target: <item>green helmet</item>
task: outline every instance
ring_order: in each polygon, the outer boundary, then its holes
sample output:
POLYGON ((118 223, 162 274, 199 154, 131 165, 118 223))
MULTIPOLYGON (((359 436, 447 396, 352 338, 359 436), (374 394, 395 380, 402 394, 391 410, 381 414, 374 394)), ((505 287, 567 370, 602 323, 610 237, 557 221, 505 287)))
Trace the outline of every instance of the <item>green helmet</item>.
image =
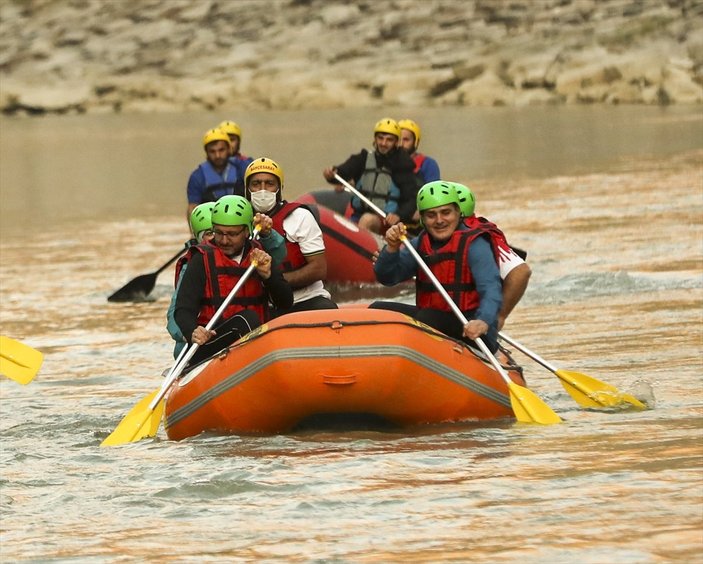
POLYGON ((454 204, 460 207, 459 198, 453 184, 441 180, 428 183, 421 187, 417 194, 417 208, 420 213, 429 209, 449 204, 454 204))
POLYGON ((214 224, 230 226, 247 225, 251 231, 254 213, 251 205, 247 199, 243 197, 234 195, 228 195, 220 198, 214 205, 212 212, 212 223, 214 224))
POLYGON ((450 182, 449 184, 453 185, 459 199, 460 208, 464 217, 469 217, 474 214, 475 206, 475 197, 470 188, 462 184, 454 182, 450 182))
POLYGON ((190 217, 190 224, 193 234, 197 237, 201 232, 211 230, 212 228, 212 212, 214 205, 213 201, 197 205, 193 210, 190 217))

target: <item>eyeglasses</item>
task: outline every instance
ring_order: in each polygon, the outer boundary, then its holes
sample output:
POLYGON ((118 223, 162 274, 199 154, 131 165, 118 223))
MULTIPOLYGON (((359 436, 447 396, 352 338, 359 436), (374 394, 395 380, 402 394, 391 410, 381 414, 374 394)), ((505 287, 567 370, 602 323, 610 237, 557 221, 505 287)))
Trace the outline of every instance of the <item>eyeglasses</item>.
POLYGON ((278 188, 278 182, 273 179, 253 179, 249 181, 248 186, 250 190, 254 187, 255 191, 261 188, 278 188))
POLYGON ((216 237, 221 238, 226 238, 235 239, 237 238, 247 231, 247 227, 243 227, 243 228, 236 232, 230 232, 232 231, 225 232, 218 229, 213 229, 211 233, 216 237))

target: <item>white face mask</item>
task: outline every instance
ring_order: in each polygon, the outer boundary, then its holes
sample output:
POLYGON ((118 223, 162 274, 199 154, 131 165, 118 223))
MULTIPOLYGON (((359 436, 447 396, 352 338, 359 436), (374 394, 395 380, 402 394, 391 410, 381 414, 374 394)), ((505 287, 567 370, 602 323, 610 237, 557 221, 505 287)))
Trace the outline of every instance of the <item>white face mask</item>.
POLYGON ((255 192, 251 192, 251 203, 255 211, 263 213, 270 211, 276 204, 278 191, 272 192, 264 189, 255 192))

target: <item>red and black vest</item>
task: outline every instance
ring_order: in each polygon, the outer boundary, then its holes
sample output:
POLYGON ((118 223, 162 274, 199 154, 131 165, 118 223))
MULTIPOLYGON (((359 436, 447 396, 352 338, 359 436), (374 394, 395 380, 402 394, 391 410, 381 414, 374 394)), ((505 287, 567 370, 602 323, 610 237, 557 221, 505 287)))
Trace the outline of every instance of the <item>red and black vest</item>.
POLYGON ((418 191, 426 182, 424 176, 420 171, 420 169, 426 158, 426 155, 416 152, 411 157, 415 165, 414 172, 415 181, 418 191))
MULTIPOLYGON (((425 230, 419 236, 418 252, 429 268, 453 300, 463 312, 469 312, 478 308, 480 300, 468 262, 468 254, 471 243, 476 238, 485 234, 483 228, 465 230, 457 229, 445 244, 436 249, 432 248, 430 237, 425 230)), ((428 308, 446 311, 451 311, 448 304, 422 269, 418 269, 416 280, 416 305, 420 308, 428 308)))
MULTIPOLYGON (((245 245, 243 261, 239 263, 226 256, 219 247, 208 244, 198 245, 190 248, 184 257, 186 261, 179 261, 176 268, 176 281, 180 274, 180 268, 196 251, 202 253, 206 280, 204 295, 201 299, 200 310, 197 321, 199 325, 206 326, 250 265, 249 252, 252 247, 261 248, 260 243, 248 241, 245 245)), ((253 272, 242 286, 224 311, 221 320, 225 320, 245 309, 255 310, 262 322, 268 319, 267 297, 261 280, 257 273, 253 272)))
POLYGON ((190 251, 193 247, 199 244, 204 245, 212 245, 211 242, 204 241, 200 243, 197 242, 197 239, 191 239, 186 244, 187 248, 185 253, 176 261, 175 267, 174 288, 178 288, 178 284, 183 268, 188 262, 192 254, 190 251))
POLYGON ((296 209, 301 207, 308 210, 307 206, 297 202, 289 202, 283 201, 281 206, 275 211, 271 217, 273 224, 273 228, 284 237, 286 245, 287 255, 285 259, 280 266, 282 272, 288 272, 296 270, 305 265, 306 261, 298 243, 290 240, 286 237, 283 225, 284 220, 296 209))
POLYGON ((512 249, 508 243, 506 238, 502 231, 493 223, 483 217, 477 217, 475 214, 467 218, 464 218, 464 223, 470 230, 481 229, 490 236, 491 247, 497 264, 499 263, 501 252, 506 253, 511 253, 512 249))

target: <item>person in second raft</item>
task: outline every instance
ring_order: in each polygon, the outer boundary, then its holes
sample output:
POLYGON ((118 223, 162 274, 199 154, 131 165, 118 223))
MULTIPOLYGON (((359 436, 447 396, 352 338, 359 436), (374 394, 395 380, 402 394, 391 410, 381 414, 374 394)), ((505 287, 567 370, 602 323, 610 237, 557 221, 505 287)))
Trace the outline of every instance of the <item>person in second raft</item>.
MULTIPOLYGON (((411 156, 399 147, 401 131, 396 121, 389 118, 383 118, 374 125, 373 151, 362 149, 360 153, 352 155, 343 163, 335 167, 328 167, 323 170, 323 176, 329 182, 336 185, 335 189, 342 192, 343 188, 335 178, 335 173, 352 184, 365 196, 386 213, 385 225, 392 225, 400 221, 410 221, 415 211, 415 196, 418 188, 413 171, 415 166, 411 156)), ((351 219, 360 226, 380 234, 384 228, 384 220, 371 210, 357 197, 352 196, 351 201, 353 212, 351 219)))
POLYGON ((463 222, 456 189, 448 183, 437 181, 425 185, 418 191, 417 204, 424 230, 410 242, 469 321, 466 325, 462 324, 433 283, 419 266, 411 253, 400 245, 407 232, 405 225, 400 223, 389 228, 385 235, 385 244, 374 266, 377 280, 388 287, 416 277, 416 306, 393 302, 374 302, 370 308, 398 310, 456 339, 473 340, 481 336, 492 353, 497 350, 497 319, 502 301, 499 271, 486 233, 480 229, 469 229, 463 222))
POLYGON ((231 149, 229 161, 236 167, 238 176, 237 183, 234 194, 242 194, 244 187, 243 179, 247 167, 254 159, 241 153, 242 133, 241 127, 236 122, 229 120, 224 120, 217 127, 229 135, 231 149))
POLYGON ((294 306, 288 309, 277 309, 275 315, 308 310, 337 309, 323 283, 327 274, 327 263, 322 232, 313 214, 305 205, 295 202, 288 202, 283 199, 284 175, 280 165, 266 156, 254 160, 247 168, 245 175, 246 193, 255 211, 269 215, 273 221, 273 229, 284 236, 287 253, 287 258, 282 264, 283 276, 294 290, 294 306))
POLYGON ((217 201, 211 213, 213 239, 211 244, 193 246, 189 251, 188 265, 177 293, 174 317, 179 328, 190 344, 196 343, 200 346, 189 364, 193 365, 225 348, 270 318, 269 301, 277 308, 288 309, 293 305, 293 291, 282 275, 279 268, 273 266, 271 256, 265 252, 258 242, 250 238, 254 216, 251 204, 242 196, 226 196, 217 201), (206 326, 253 261, 256 267, 229 305, 213 330, 207 330, 206 326))

